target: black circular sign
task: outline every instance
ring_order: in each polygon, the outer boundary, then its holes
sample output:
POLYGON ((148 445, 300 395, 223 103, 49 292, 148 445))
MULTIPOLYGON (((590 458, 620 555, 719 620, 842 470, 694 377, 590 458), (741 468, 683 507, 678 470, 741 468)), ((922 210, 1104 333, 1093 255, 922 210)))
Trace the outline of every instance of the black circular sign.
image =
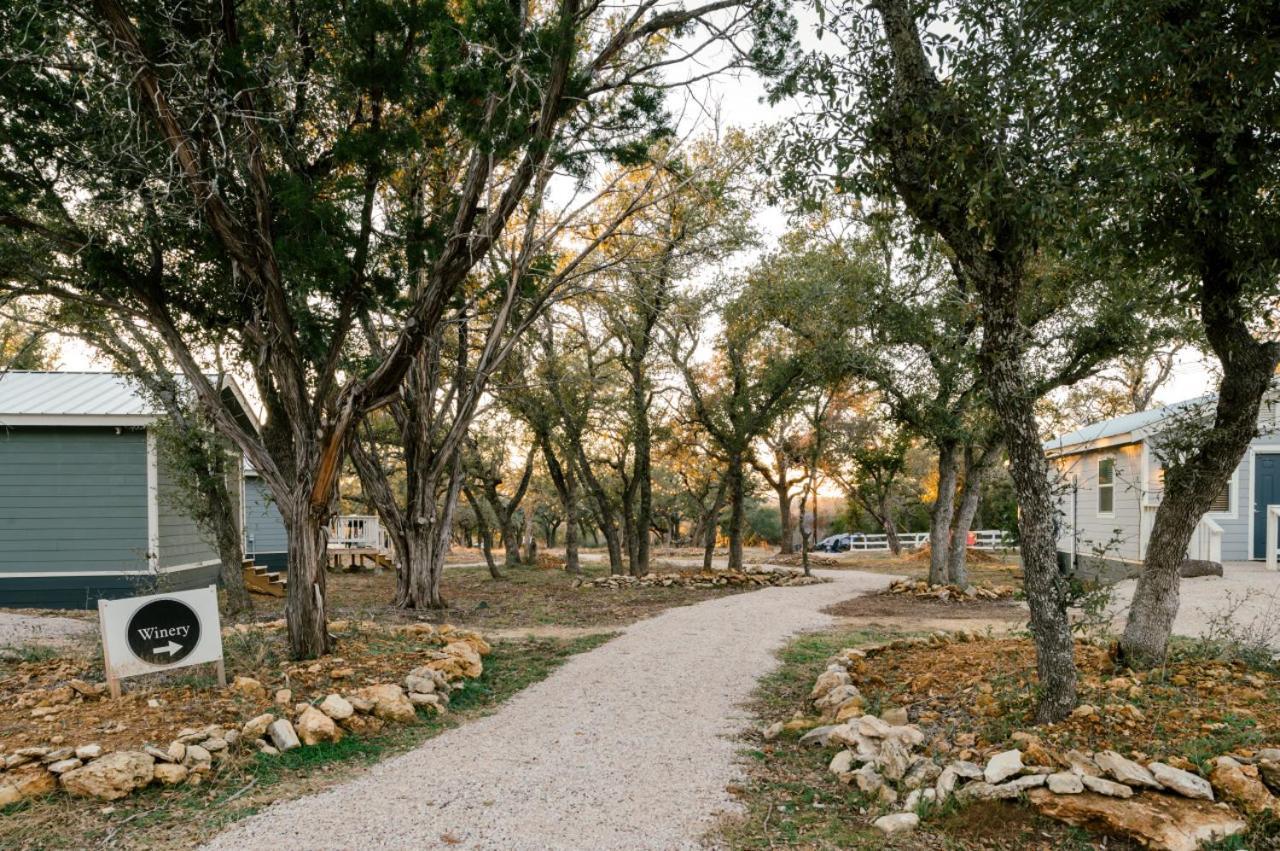
POLYGON ((184 603, 171 599, 162 599, 146 603, 134 613, 128 624, 128 646, 138 659, 153 665, 166 665, 174 663, 188 656, 200 641, 200 625, 198 617, 194 610, 184 603))

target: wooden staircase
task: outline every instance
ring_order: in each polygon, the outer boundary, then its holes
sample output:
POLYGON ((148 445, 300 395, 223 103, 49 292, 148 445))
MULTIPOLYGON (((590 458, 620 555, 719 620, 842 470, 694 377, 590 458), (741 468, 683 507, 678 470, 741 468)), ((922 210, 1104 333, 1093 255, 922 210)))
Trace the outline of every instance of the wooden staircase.
POLYGON ((249 592, 283 598, 287 595, 287 577, 284 572, 274 571, 264 566, 257 566, 252 559, 245 559, 242 566, 242 574, 249 592))

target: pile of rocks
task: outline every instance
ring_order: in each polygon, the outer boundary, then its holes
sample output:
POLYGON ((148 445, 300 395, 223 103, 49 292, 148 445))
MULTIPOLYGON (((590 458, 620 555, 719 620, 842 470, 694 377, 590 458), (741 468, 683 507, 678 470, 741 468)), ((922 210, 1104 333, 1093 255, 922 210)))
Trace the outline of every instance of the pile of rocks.
POLYGON ((897 579, 882 593, 908 595, 921 598, 930 597, 944 601, 987 600, 1009 599, 1015 596, 1016 590, 1013 586, 1003 585, 990 586, 984 585, 968 585, 963 587, 952 584, 936 585, 921 580, 897 579))
POLYGON ((746 567, 742 570, 715 570, 692 573, 651 573, 641 577, 625 575, 607 576, 574 580, 574 587, 587 588, 667 587, 701 588, 734 587, 796 586, 819 584, 830 581, 822 578, 804 575, 802 571, 767 565, 746 567))
MULTIPOLYGON (((54 791, 59 786, 72 795, 114 801, 153 783, 199 785, 215 764, 248 747, 268 755, 340 740, 346 735, 377 732, 388 722, 407 723, 416 720, 418 710, 444 714, 458 682, 479 677, 483 671, 482 657, 490 652, 490 645, 476 632, 416 624, 400 628, 402 632, 437 635, 445 642, 439 650, 430 650, 427 664, 412 669, 400 683, 375 684, 325 695, 322 699, 296 702, 289 688, 276 690, 273 709, 246 720, 238 729, 212 725, 199 729, 183 729, 165 746, 148 743, 136 750, 111 750, 93 742, 76 747, 45 746, 20 748, 6 754, 0 749, 0 807, 54 791)), ((266 701, 267 691, 260 681, 249 677, 236 677, 229 688, 252 701, 266 701)), ((98 699, 106 690, 102 684, 67 685, 83 698, 90 694, 98 699)), ((24 693, 17 701, 24 704, 31 696, 24 693)))
POLYGON ((804 718, 775 723, 763 732, 767 741, 787 730, 804 731, 800 743, 838 749, 829 761, 829 770, 890 810, 873 823, 881 832, 896 833, 913 830, 930 807, 953 797, 959 802, 1026 799, 1045 815, 1073 825, 1131 838, 1147 848, 1192 851, 1204 842, 1239 834, 1248 828, 1241 814, 1280 816, 1280 749, 1266 749, 1247 755, 1234 754, 1217 757, 1206 777, 1184 756, 1163 760, 1131 759, 1114 751, 1089 753, 1073 750, 1060 754, 1044 746, 1037 737, 1022 731, 1011 736, 1016 748, 980 753, 972 749, 975 736, 963 733, 951 741, 936 739, 921 753, 927 734, 909 721, 908 711, 901 706, 873 716, 864 712, 866 701, 850 675, 864 667, 867 657, 895 645, 945 640, 940 636, 859 649, 847 649, 831 658, 814 685, 809 698, 823 725, 804 718))

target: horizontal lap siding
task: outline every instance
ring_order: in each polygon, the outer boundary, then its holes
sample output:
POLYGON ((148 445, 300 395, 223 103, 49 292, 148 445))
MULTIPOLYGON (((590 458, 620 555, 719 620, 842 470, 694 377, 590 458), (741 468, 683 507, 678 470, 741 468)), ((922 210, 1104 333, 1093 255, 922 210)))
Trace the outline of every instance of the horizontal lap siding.
POLYGON ((1059 472, 1057 485, 1059 521, 1058 550, 1071 553, 1073 542, 1077 556, 1130 560, 1139 559, 1139 518, 1144 487, 1141 466, 1141 448, 1139 444, 1130 444, 1087 453, 1060 457, 1054 462, 1059 472), (1113 458, 1115 462, 1113 502, 1113 516, 1098 516, 1098 461, 1103 458, 1113 458), (1077 507, 1073 512, 1071 497, 1073 480, 1077 486, 1077 507))
POLYGON ((157 464, 159 535, 159 567, 164 568, 207 562, 218 558, 216 547, 190 516, 183 504, 187 497, 174 477, 178 474, 162 455, 157 464))
POLYGON ((245 495, 245 550, 247 557, 257 553, 280 553, 287 552, 287 537, 282 518, 265 484, 260 477, 245 477, 244 491, 245 495))
POLYGON ((73 572, 146 569, 147 539, 146 443, 142 429, 80 428, 0 428, 0 575, 22 572, 73 572))

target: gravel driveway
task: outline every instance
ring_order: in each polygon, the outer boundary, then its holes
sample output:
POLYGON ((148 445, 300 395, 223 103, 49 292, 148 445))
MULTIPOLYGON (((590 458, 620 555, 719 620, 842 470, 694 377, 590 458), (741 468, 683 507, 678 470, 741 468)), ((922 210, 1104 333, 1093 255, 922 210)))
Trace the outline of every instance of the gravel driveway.
POLYGON ((46 645, 59 646, 94 631, 95 625, 90 622, 53 615, 33 615, 10 612, 0 612, 0 647, 27 648, 36 645, 46 645))
POLYGON ((671 849, 700 847, 700 839, 733 804, 725 788, 737 777, 735 736, 750 720, 742 705, 758 679, 777 664, 773 654, 793 632, 829 625, 834 619, 818 611, 826 605, 886 586, 892 577, 849 571, 830 571, 831 584, 759 590, 674 609, 628 627, 622 635, 597 650, 574 657, 545 680, 519 693, 492 715, 440 735, 412 751, 379 764, 357 778, 319 794, 276 805, 232 827, 205 847, 216 849, 396 849, 419 848, 510 849, 671 849))
MULTIPOLYGON (((1226 562, 1223 577, 1199 577, 1182 579, 1179 588, 1180 604, 1173 628, 1175 634, 1195 638, 1221 630, 1225 621, 1231 621, 1230 629, 1236 637, 1269 645, 1280 651, 1280 573, 1268 571, 1262 562, 1226 562)), ((1126 580, 1114 586, 1113 612, 1116 618, 1116 630, 1122 631, 1136 586, 1136 580, 1126 580)))

